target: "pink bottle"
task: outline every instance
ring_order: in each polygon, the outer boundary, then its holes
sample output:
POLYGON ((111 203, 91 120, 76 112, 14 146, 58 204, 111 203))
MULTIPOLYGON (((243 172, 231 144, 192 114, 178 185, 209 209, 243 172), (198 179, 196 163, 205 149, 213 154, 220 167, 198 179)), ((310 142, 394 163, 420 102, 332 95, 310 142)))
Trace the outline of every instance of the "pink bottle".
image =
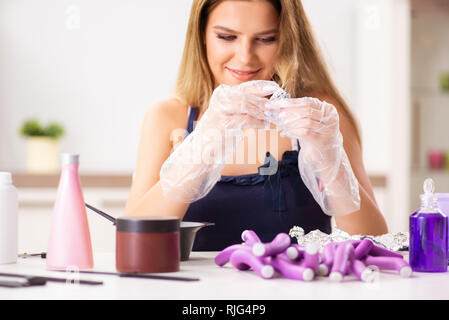
POLYGON ((88 269, 93 268, 93 258, 91 242, 87 217, 83 195, 78 174, 79 156, 72 154, 61 154, 62 170, 53 213, 51 231, 46 260, 47 262, 47 269, 62 269, 71 268, 88 269))

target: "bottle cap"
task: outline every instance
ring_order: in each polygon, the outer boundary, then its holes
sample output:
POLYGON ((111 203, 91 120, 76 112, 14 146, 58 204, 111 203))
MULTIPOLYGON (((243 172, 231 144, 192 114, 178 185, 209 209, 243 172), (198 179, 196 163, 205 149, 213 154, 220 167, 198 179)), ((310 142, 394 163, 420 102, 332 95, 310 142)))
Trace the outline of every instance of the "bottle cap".
POLYGON ((12 174, 9 172, 0 172, 0 184, 12 184, 12 174))
POLYGON ((423 186, 423 188, 424 194, 421 194, 420 197, 423 205, 427 207, 432 205, 436 203, 437 199, 437 198, 434 192, 435 190, 435 184, 433 180, 434 179, 428 178, 424 181, 423 186))
POLYGON ((79 156, 78 154, 62 153, 61 156, 61 161, 62 165, 73 164, 78 164, 79 162, 79 156))

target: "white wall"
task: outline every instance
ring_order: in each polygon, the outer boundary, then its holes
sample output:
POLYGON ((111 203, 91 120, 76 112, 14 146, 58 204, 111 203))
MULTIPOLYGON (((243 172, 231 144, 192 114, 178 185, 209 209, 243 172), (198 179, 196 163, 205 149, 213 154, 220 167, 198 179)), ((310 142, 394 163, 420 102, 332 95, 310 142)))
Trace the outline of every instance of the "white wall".
POLYGON ((447 125, 447 119, 449 119, 449 93, 440 91, 439 84, 439 76, 442 71, 449 72, 449 38, 448 34, 449 26, 449 10, 444 11, 431 11, 417 12, 412 21, 412 40, 411 55, 413 68, 411 76, 413 100, 419 104, 419 140, 417 144, 419 156, 417 166, 421 168, 427 167, 427 160, 426 155, 429 150, 436 149, 449 151, 449 129, 447 125))
POLYGON ((353 63, 356 58, 356 8, 358 0, 303 0, 303 5, 310 21, 312 25, 323 54, 326 60, 331 74, 336 84, 352 109, 356 114, 358 111, 356 85, 356 65, 353 63))
POLYGON ((330 0, 324 1, 309 0, 303 2, 320 41, 321 46, 337 84, 355 113, 360 124, 362 137, 364 165, 368 173, 387 176, 387 189, 374 189, 377 200, 391 231, 405 231, 408 227, 406 219, 410 213, 408 209, 410 148, 409 142, 410 120, 409 81, 410 57, 409 59, 410 6, 408 0, 366 0, 362 1, 340 0, 338 2, 330 0))
POLYGON ((18 0, 0 0, 0 169, 20 170, 25 168, 25 142, 16 133, 23 120, 35 115, 44 121, 57 120, 64 124, 68 134, 61 142, 63 151, 79 152, 81 156, 81 170, 86 171, 131 172, 135 165, 138 139, 142 117, 149 105, 170 95, 180 60, 191 1, 181 0, 148 1, 144 0, 40 0, 36 1, 18 0))
POLYGON ((408 231, 408 217, 411 213, 408 206, 410 171, 410 57, 410 5, 408 0, 365 0, 359 3, 357 10, 358 21, 357 26, 357 85, 358 101, 360 109, 360 119, 363 131, 364 159, 365 164, 369 171, 385 174, 388 180, 383 211, 388 223, 390 231, 408 231))
MULTIPOLYGON (((81 170, 85 172, 132 172, 135 165, 138 141, 142 117, 149 106, 156 101, 168 97, 172 91, 182 51, 191 0, 146 1, 142 0, 35 0, 0 0, 0 170, 23 170, 25 166, 25 141, 18 136, 17 130, 24 119, 35 115, 44 121, 55 120, 62 122, 66 127, 68 134, 61 142, 63 151, 81 153, 81 170)), ((408 86, 407 71, 404 66, 407 62, 407 39, 401 39, 406 33, 408 0, 303 0, 304 4, 336 83, 359 119, 364 143, 364 159, 368 173, 387 174, 390 181, 399 181, 395 188, 403 188, 405 168, 397 168, 404 157, 398 153, 407 151, 402 133, 407 130, 407 123, 401 126, 399 136, 394 131, 396 118, 406 111, 407 105, 403 85, 408 86), (381 20, 374 20, 369 6, 379 8, 381 20), (372 22, 381 24, 374 30, 366 29, 372 22), (399 114, 392 114, 394 105, 400 105, 399 114), (395 149, 396 143, 401 143, 404 148, 395 149), (389 140, 394 132, 397 140, 389 140), (390 85, 398 84, 398 91, 390 85)), ((380 206, 389 219, 395 210, 405 211, 400 205, 408 202, 406 193, 394 201, 400 206, 383 206, 393 200, 389 194, 378 197, 386 201, 380 206)))
MULTIPOLYGON (((430 177, 434 179, 437 193, 449 193, 449 170, 428 170, 427 154, 429 150, 440 150, 449 152, 449 128, 447 124, 449 117, 449 93, 441 91, 439 85, 439 76, 442 71, 449 72, 449 39, 448 35, 449 25, 449 9, 447 5, 445 10, 441 8, 430 8, 424 11, 421 7, 415 13, 412 20, 412 37, 411 52, 412 68, 411 73, 412 95, 413 102, 416 109, 416 115, 414 133, 415 141, 413 141, 414 157, 414 167, 412 171, 412 179, 410 187, 410 210, 416 210, 420 205, 419 194, 423 193, 423 183, 426 178, 430 177)), ((422 1, 417 3, 425 4, 422 1)))
MULTIPOLYGON (((134 169, 141 120, 146 109, 155 101, 169 96, 173 86, 182 51, 191 0, 146 1, 142 0, 98 0, 94 1, 80 0, 69 1, 51 0, 28 1, 24 0, 0 0, 0 169, 20 170, 25 168, 25 142, 17 134, 18 128, 24 119, 36 115, 45 122, 55 120, 62 122, 66 127, 68 134, 61 142, 63 151, 72 151, 81 153, 81 170, 86 171, 130 172, 134 169)), ((354 5, 357 0, 340 0, 337 6, 333 0, 305 0, 304 4, 318 35, 336 82, 351 105, 355 108, 354 29, 354 5)))

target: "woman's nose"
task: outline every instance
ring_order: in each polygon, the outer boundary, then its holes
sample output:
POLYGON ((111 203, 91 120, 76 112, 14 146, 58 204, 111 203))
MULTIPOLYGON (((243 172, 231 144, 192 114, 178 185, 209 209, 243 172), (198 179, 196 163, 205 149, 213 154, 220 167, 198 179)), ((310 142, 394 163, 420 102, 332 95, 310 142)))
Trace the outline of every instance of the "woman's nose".
POLYGON ((254 54, 253 49, 251 42, 247 40, 244 40, 240 42, 238 52, 238 57, 240 61, 242 64, 247 65, 252 61, 253 57, 254 54))

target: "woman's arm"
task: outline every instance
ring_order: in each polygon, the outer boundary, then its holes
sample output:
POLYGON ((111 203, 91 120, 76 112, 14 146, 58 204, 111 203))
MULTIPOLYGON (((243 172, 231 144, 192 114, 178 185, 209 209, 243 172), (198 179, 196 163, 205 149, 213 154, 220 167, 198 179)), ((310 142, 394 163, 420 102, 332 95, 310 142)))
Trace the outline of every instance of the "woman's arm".
POLYGON ((359 183, 360 205, 360 210, 347 215, 334 217, 337 227, 351 234, 359 234, 380 235, 388 232, 387 224, 377 205, 372 187, 364 166, 363 161, 361 146, 357 138, 356 130, 354 126, 340 109, 338 103, 334 100, 326 97, 319 100, 324 100, 334 105, 339 113, 339 117, 340 121, 339 125, 343 138, 343 145, 354 173, 359 183))
POLYGON ((132 216, 175 216, 182 219, 188 208, 189 204, 172 201, 164 196, 159 181, 159 175, 161 167, 164 162, 169 156, 172 149, 172 134, 186 119, 187 110, 175 99, 160 102, 149 108, 144 118, 141 131, 141 135, 138 150, 137 166, 125 210, 125 215, 132 216))

